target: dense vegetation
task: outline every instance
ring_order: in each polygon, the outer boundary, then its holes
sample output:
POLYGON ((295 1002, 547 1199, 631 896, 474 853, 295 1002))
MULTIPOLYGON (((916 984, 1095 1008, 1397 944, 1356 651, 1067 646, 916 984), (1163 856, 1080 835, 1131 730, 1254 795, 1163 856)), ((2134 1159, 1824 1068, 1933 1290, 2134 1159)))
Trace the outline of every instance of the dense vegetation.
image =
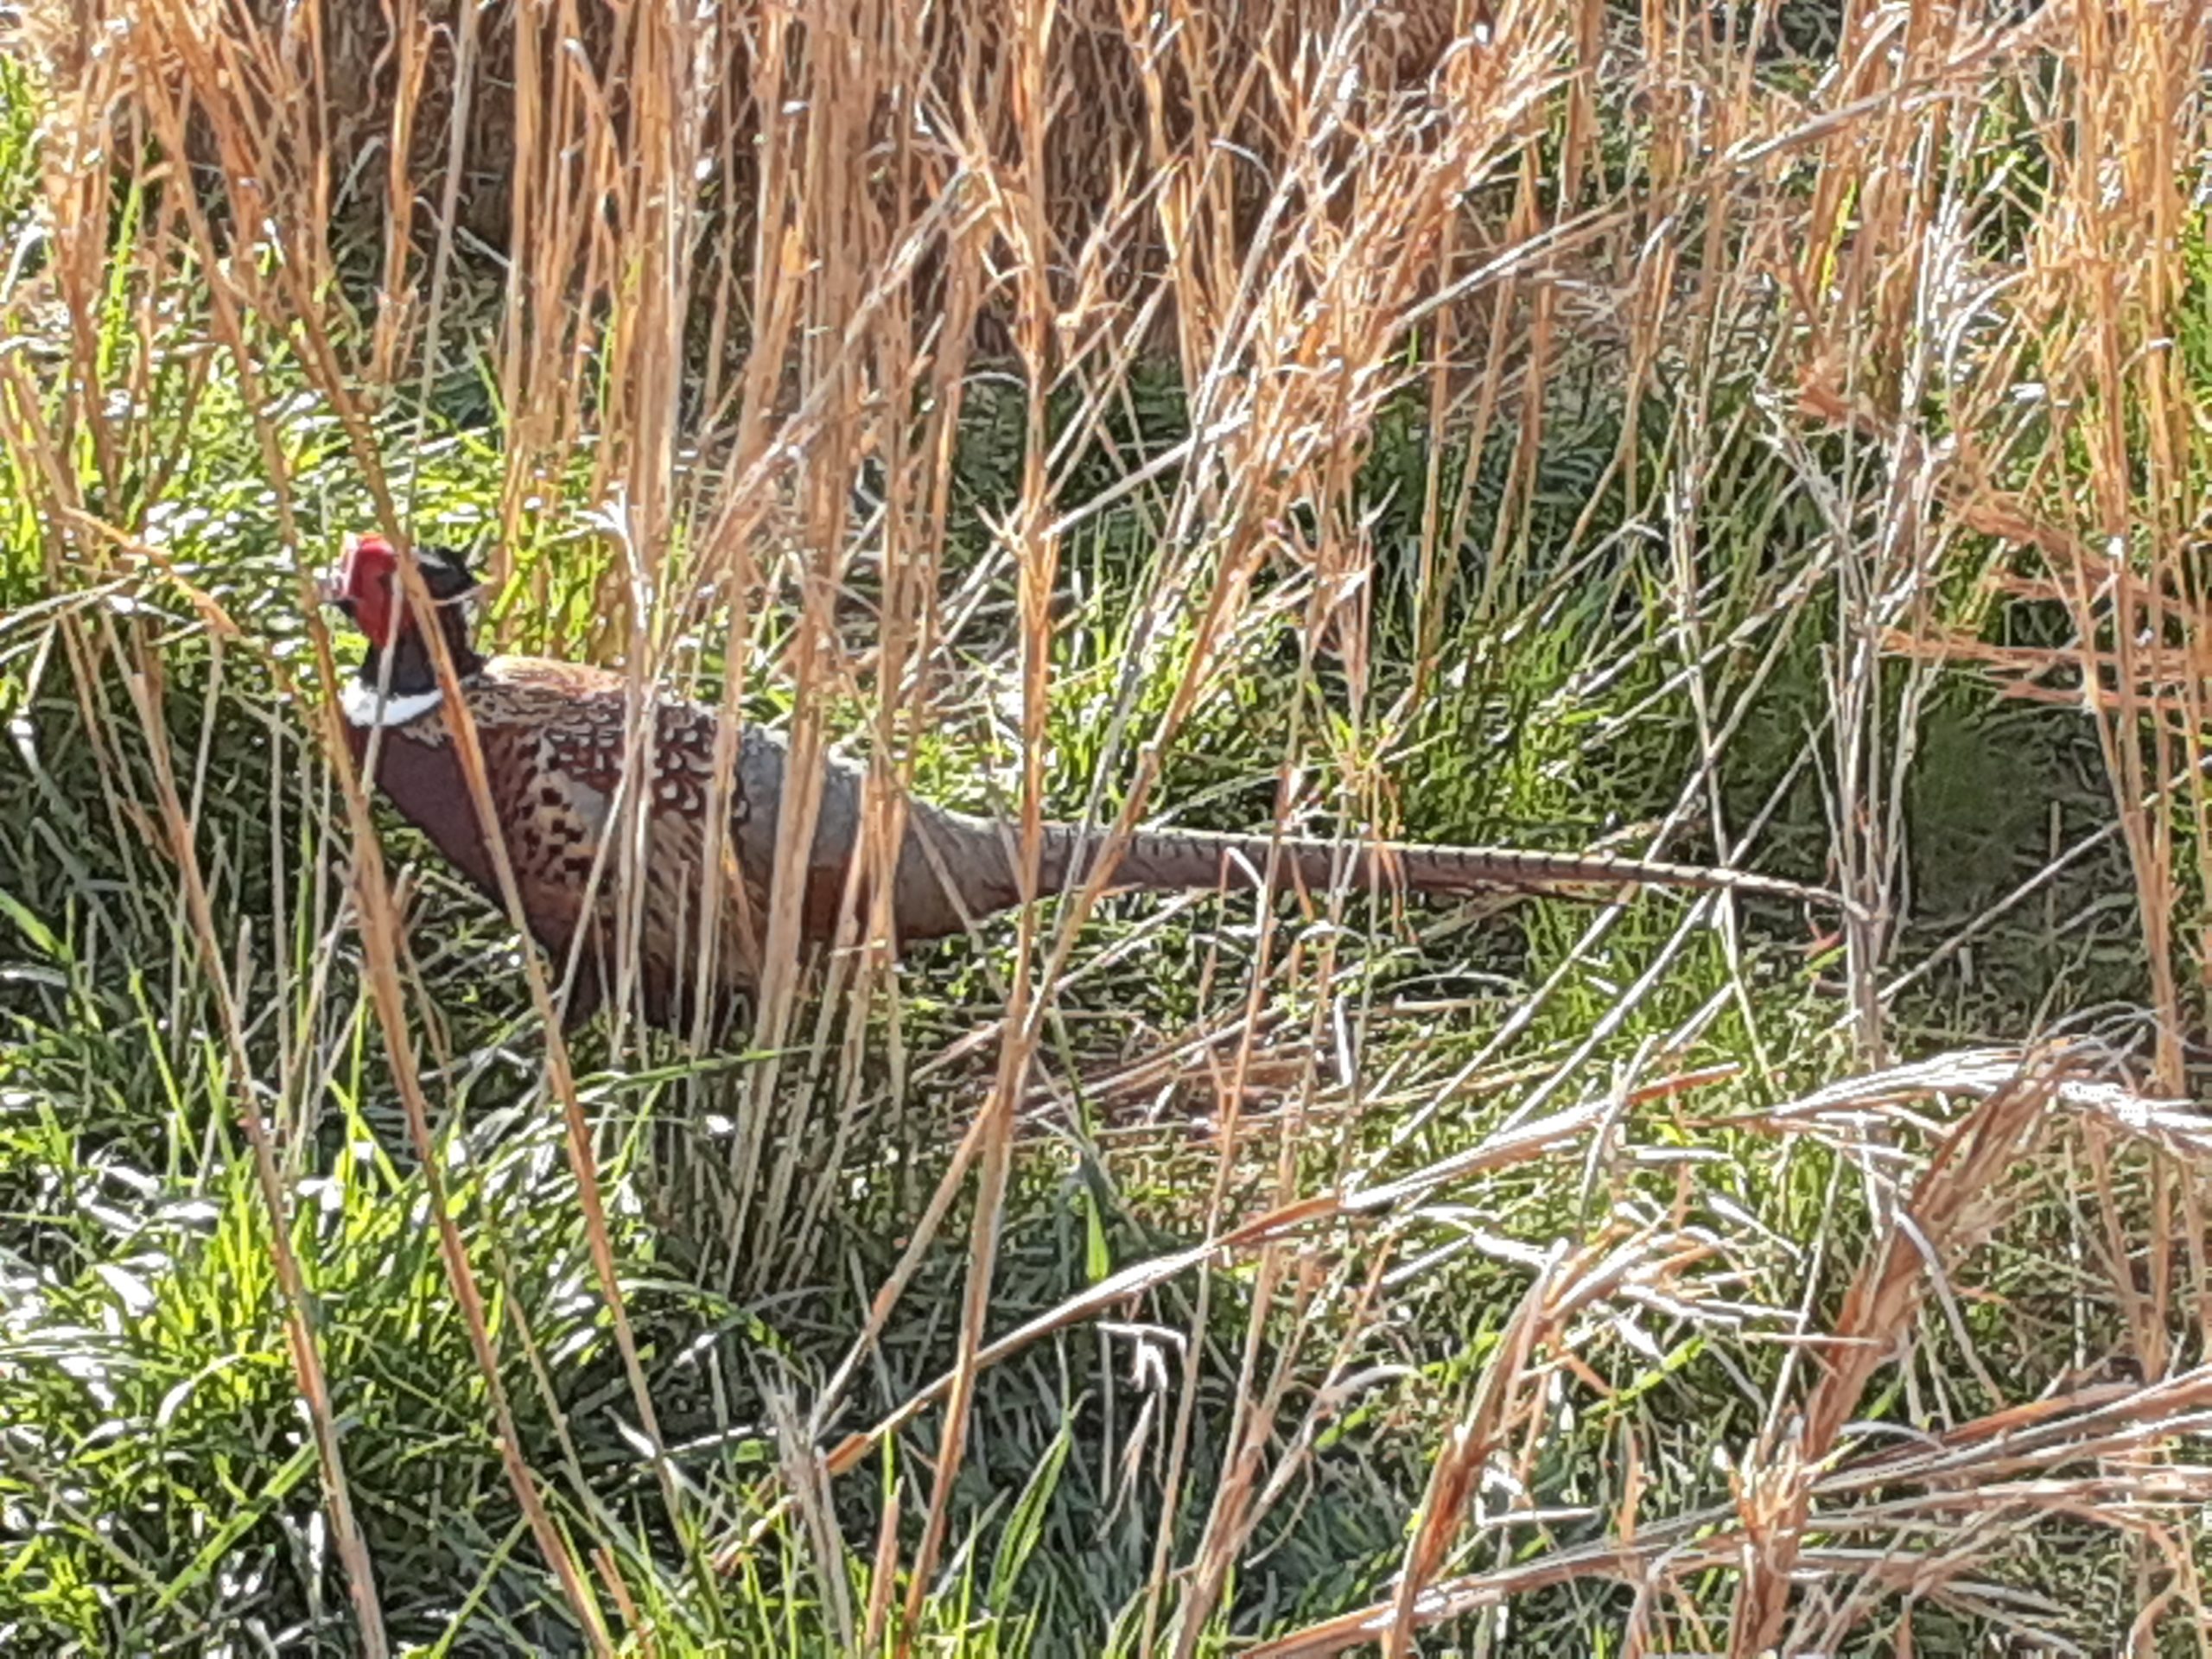
POLYGON ((709 15, 340 4, 316 10, 29 0, 0 57, 0 1645, 10 1651, 2201 1651, 2212 1366, 2200 1087, 2206 995, 2205 507, 2212 439, 2212 32, 2202 7, 1505 5, 1459 29, 1450 9, 812 7, 709 15), (1066 902, 890 965, 855 950, 766 987, 749 1045, 703 1053, 603 1020, 563 1045, 543 1021, 512 930, 353 784, 328 708, 353 645, 311 598, 345 535, 378 524, 486 549, 506 645, 639 664, 958 805, 1726 860, 1836 889, 1836 907, 1661 896, 1442 908, 1328 894, 1066 902))

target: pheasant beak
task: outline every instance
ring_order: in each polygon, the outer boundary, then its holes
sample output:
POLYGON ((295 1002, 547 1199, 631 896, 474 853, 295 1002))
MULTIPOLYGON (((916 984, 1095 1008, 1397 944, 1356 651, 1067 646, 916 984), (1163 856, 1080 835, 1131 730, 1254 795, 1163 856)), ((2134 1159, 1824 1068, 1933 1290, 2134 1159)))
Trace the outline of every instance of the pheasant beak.
POLYGON ((363 537, 349 535, 345 540, 340 560, 324 570, 317 582, 318 602, 338 609, 349 619, 358 620, 358 593, 356 561, 361 550, 363 537))
POLYGON ((346 573, 342 566, 323 571, 316 580, 316 599, 320 605, 335 607, 350 615, 352 612, 353 601, 346 588, 346 573))

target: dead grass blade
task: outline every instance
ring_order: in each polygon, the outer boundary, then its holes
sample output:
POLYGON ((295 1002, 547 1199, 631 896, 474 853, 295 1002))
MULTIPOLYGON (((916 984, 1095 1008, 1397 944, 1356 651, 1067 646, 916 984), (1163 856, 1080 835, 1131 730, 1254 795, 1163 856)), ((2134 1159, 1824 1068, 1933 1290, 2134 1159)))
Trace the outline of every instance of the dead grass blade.
MULTIPOLYGON (((1524 1301, 1458 1431, 1439 1454, 1396 1596, 1257 1645, 1265 1659, 1308 1659, 1375 1642, 1402 1649, 1416 1630, 1497 1605, 1547 1586, 1595 1576, 1635 1586, 1646 1600, 1702 1573, 1741 1573, 1731 1652, 1794 1651, 1846 1638, 1878 1607, 1907 1592, 2025 1617, 2054 1605, 1975 1576, 2001 1537, 2060 1516, 2136 1531, 2165 1544, 2212 1491, 2212 1470, 2166 1458, 2176 1443, 2212 1428, 2212 1369, 2201 1365, 2144 1384, 2092 1383, 2012 1405, 1895 1446, 1862 1438, 1851 1416, 1875 1370, 1890 1363, 1923 1299, 2007 1213, 2010 1173, 2057 1122, 2082 1134, 2122 1133, 2197 1171, 2212 1163, 2212 1129, 2197 1112, 2146 1098, 2100 1072, 2107 1058, 2088 1045, 2030 1052, 1963 1052, 1844 1081, 1760 1116, 1773 1128, 1816 1129, 1860 1147, 1874 1141, 1877 1119, 1935 1139, 1927 1160, 1900 1188, 1893 1219, 1856 1272, 1830 1329, 1821 1334, 1814 1376, 1802 1398, 1777 1398, 1770 1438, 1736 1470, 1732 1505, 1636 1522, 1618 1536, 1551 1550, 1500 1570, 1434 1577, 1476 1465, 1503 1443, 1501 1410, 1529 1387, 1519 1369, 1550 1326, 1538 1314, 1604 1282, 1553 1257, 1524 1301), (1974 1104, 1932 1127, 1905 1110, 1909 1102, 1961 1093, 1974 1104)), ((2171 1584, 2143 1613, 2147 1621, 2170 1599, 2195 1598, 2194 1579, 2171 1549, 2171 1584)), ((1640 1260, 1641 1246, 1615 1253, 1615 1263, 1640 1260)))

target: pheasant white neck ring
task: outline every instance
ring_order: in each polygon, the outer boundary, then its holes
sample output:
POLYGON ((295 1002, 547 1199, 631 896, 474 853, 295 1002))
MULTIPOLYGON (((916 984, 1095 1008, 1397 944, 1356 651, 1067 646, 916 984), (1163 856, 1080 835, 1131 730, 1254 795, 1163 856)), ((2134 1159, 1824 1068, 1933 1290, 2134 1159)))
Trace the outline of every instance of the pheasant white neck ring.
POLYGON ((358 728, 393 728, 407 725, 435 709, 442 702, 443 690, 435 686, 425 691, 381 696, 376 684, 355 677, 346 681, 340 696, 340 709, 349 724, 358 728))

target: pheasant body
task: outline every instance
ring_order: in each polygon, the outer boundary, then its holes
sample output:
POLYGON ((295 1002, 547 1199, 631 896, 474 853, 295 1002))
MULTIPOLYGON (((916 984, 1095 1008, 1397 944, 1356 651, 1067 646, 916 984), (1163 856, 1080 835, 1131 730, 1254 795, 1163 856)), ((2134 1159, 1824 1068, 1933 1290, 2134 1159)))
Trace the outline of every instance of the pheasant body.
MULTIPOLYGON (((577 954, 569 1020, 583 1020, 618 986, 615 943, 631 925, 641 1012, 653 1024, 685 1025, 698 1007, 687 986, 698 977, 718 716, 703 704, 662 696, 653 702, 650 767, 631 786, 642 791, 633 914, 620 910, 612 836, 628 755, 630 691, 622 676, 593 666, 474 652, 464 601, 475 588, 458 555, 423 545, 415 551, 480 745, 497 831, 507 851, 528 929, 562 968, 577 954)), ((1799 886, 1730 870, 1509 849, 1345 844, 1301 837, 1152 831, 1135 834, 1115 858, 1108 886, 1163 889, 1256 887, 1274 863, 1277 880, 1311 887, 1389 886, 1431 894, 1649 885, 1806 894, 1799 886)), ((497 865, 462 772, 459 745, 425 644, 396 587, 397 555, 373 536, 355 544, 330 596, 361 624, 371 650, 343 701, 356 760, 374 757, 376 785, 471 883, 499 902, 497 865)), ((963 931, 975 918, 1023 902, 1016 826, 910 800, 890 902, 893 948, 963 931)), ((790 757, 779 736, 749 727, 739 734, 714 902, 712 1010, 719 1014, 758 982, 790 757)), ((799 912, 802 938, 826 941, 838 930, 861 839, 862 774, 855 766, 825 760, 799 912)), ((1047 894, 1090 876, 1109 853, 1105 834, 1058 823, 1046 825, 1036 892, 1047 894)))

